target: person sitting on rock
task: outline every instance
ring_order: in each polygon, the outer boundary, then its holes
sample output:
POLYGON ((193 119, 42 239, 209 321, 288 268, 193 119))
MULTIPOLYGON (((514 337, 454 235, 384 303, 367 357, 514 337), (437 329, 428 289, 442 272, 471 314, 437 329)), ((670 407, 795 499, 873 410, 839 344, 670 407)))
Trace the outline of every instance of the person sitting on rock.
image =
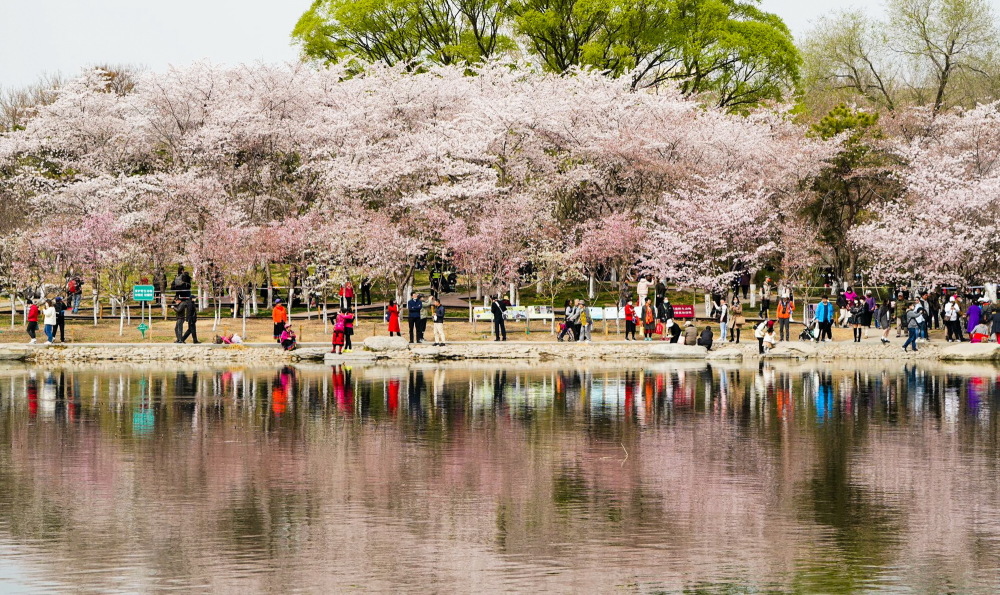
POLYGON ((984 343, 989 342, 991 333, 990 332, 990 328, 985 320, 980 320, 979 324, 974 327, 971 336, 971 343, 984 343))
POLYGON ((684 340, 683 344, 693 346, 697 344, 698 337, 698 333, 696 328, 691 320, 688 320, 685 324, 683 334, 684 340))
POLYGON ((284 329, 279 338, 280 343, 285 351, 291 351, 295 349, 297 345, 297 337, 295 333, 292 329, 291 325, 286 324, 284 329))
POLYGON ((697 345, 706 347, 707 350, 710 351, 712 347, 713 341, 713 333, 711 327, 706 326, 697 340, 697 345))

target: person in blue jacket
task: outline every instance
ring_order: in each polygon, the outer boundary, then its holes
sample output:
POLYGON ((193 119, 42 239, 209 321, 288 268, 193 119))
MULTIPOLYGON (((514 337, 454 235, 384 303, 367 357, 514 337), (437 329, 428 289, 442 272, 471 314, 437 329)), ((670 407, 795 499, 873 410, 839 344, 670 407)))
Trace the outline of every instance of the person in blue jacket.
POLYGON ((820 331, 818 341, 825 341, 828 337, 832 342, 832 325, 834 317, 834 307, 829 301, 829 296, 824 296, 821 302, 817 306, 815 312, 815 317, 818 323, 820 331))
POLYGON ((417 292, 412 292, 410 300, 407 303, 407 317, 409 332, 409 343, 418 343, 422 342, 422 338, 420 334, 420 328, 421 311, 424 305, 417 292))

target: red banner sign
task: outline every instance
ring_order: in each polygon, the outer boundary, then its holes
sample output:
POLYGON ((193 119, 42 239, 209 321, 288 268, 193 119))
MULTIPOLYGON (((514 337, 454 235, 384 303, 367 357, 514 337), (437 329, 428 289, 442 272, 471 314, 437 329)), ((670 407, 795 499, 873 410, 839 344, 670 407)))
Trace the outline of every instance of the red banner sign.
POLYGON ((673 305, 674 314, 674 318, 680 319, 689 318, 695 318, 695 307, 692 305, 673 305))

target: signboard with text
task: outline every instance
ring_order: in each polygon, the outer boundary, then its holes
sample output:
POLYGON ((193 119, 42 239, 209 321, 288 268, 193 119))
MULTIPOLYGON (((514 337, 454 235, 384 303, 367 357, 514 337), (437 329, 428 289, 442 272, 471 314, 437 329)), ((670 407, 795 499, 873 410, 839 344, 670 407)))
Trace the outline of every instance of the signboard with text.
POLYGON ((695 307, 692 305, 673 305, 674 313, 674 318, 680 319, 691 318, 695 318, 695 307))
POLYGON ((155 291, 153 285, 135 285, 132 292, 133 300, 140 302, 150 302, 154 301, 154 295, 155 291))

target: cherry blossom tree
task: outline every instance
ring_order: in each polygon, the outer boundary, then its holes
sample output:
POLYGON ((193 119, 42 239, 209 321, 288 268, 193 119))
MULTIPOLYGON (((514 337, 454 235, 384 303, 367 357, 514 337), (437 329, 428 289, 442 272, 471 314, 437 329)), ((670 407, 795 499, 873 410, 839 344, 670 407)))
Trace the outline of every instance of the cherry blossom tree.
POLYGON ((910 114, 912 129, 922 132, 909 139, 898 137, 899 151, 909 165, 901 178, 906 190, 904 200, 885 209, 881 218, 861 227, 850 238, 866 251, 869 275, 876 280, 887 281, 910 280, 927 284, 955 284, 995 282, 1000 278, 1000 201, 996 200, 1000 184, 1000 106, 994 103, 964 112, 951 112, 933 117, 923 110, 910 114))
POLYGON ((623 269, 641 259, 649 269, 677 281, 709 285, 723 283, 736 266, 757 266, 780 251, 782 233, 794 233, 784 213, 804 180, 815 174, 837 143, 808 138, 786 113, 767 109, 741 117, 706 107, 665 86, 655 92, 636 92, 628 83, 585 70, 557 76, 523 66, 488 63, 474 68, 430 67, 418 73, 378 65, 350 74, 337 65, 321 70, 298 65, 219 66, 201 62, 187 67, 142 74, 127 88, 112 85, 100 70, 87 72, 60 88, 51 102, 39 107, 21 129, 0 134, 0 192, 15 192, 34 211, 55 214, 19 231, 13 271, 39 278, 58 278, 69 266, 87 273, 95 290, 108 291, 113 270, 120 290, 149 267, 157 272, 178 261, 190 265, 200 288, 217 280, 244 299, 269 277, 272 265, 292 268, 318 292, 358 274, 388 281, 402 298, 421 259, 452 254, 463 272, 495 290, 520 278, 523 264, 531 263, 547 280, 570 279, 578 270, 623 269), (135 267, 125 272, 123 254, 135 267))

